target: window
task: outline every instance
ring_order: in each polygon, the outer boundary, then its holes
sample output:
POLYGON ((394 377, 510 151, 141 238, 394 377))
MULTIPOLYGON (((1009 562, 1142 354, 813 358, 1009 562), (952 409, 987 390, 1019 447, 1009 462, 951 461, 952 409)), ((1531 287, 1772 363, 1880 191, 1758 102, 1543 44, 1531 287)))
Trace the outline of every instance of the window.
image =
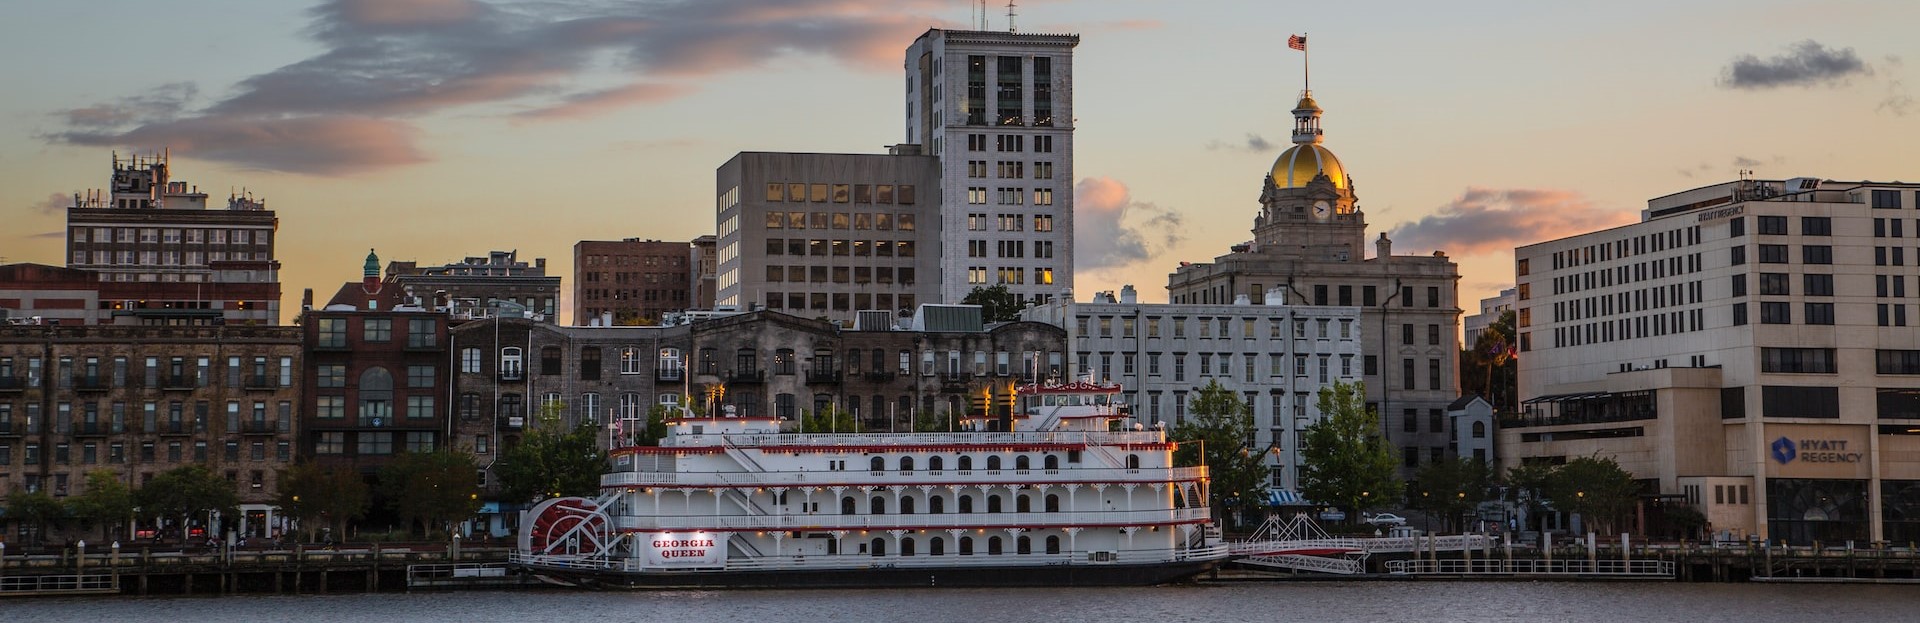
POLYGON ((1806 315, 1805 323, 1811 325, 1834 325, 1834 303, 1804 303, 1804 310, 1806 315))
POLYGON ((559 346, 543 346, 540 352, 541 370, 541 376, 557 376, 561 374, 562 364, 562 352, 559 346))
POLYGON ((1761 324, 1791 324, 1791 303, 1785 302, 1761 302, 1761 324))
POLYGON ((482 349, 471 347, 461 349, 461 373, 482 373, 482 349))
POLYGON ((524 371, 524 359, 523 350, 519 347, 505 347, 500 350, 500 358, 499 369, 500 377, 504 380, 514 380, 522 378, 524 371))
POLYGON ((1803 248, 1803 263, 1808 264, 1827 265, 1832 263, 1832 247, 1827 245, 1805 245, 1803 248))
POLYGON ((386 342, 391 340, 392 319, 373 319, 363 320, 363 340, 369 342, 386 342))
POLYGON ((582 347, 580 352, 579 375, 581 380, 599 380, 601 376, 601 348, 594 346, 582 347))
POLYGON ((1837 387, 1762 386, 1763 417, 1835 418, 1839 416, 1837 387))
POLYGON ((1837 372, 1834 349, 1806 348, 1762 348, 1763 372, 1770 373, 1810 373, 1829 374, 1837 372))
POLYGON ((393 434, 386 432, 358 432, 358 446, 357 450, 359 455, 387 455, 393 453, 393 434))
POLYGON ((359 401, 357 418, 364 425, 380 426, 392 416, 392 398, 393 380, 391 374, 384 368, 375 366, 365 369, 359 380, 359 401))
POLYGON ((1787 245, 1760 244, 1759 247, 1759 262, 1765 264, 1784 264, 1789 262, 1788 258, 1789 254, 1787 245))
MULTIPOLYGON (((331 455, 343 454, 345 450, 345 432, 321 432, 316 436, 315 449, 316 454, 331 455)), ((143 445, 143 453, 151 455, 151 445, 143 445)))
POLYGON ((1802 218, 1802 236, 1827 236, 1831 235, 1831 221, 1829 217, 1823 217, 1807 216, 1802 218))
POLYGON ((319 318, 317 322, 318 346, 324 348, 344 348, 346 344, 346 318, 319 318))
POLYGON ((1763 235, 1787 235, 1787 217, 1783 216, 1757 216, 1757 233, 1763 235))
POLYGON ((435 370, 433 366, 427 365, 409 365, 407 368, 408 388, 431 388, 435 386, 435 370))
POLYGON ((342 364, 325 364, 317 366, 316 383, 318 388, 344 388, 346 375, 345 370, 346 366, 342 364))
POLYGON ((433 396, 415 396, 407 396, 408 404, 406 418, 429 419, 435 417, 433 396))
POLYGON ((425 348, 435 346, 437 339, 435 323, 434 319, 408 319, 408 348, 425 348))
POLYGON ((1871 195, 1872 207, 1879 209, 1898 209, 1902 207, 1899 192, 1895 190, 1872 190, 1871 195))
POLYGON ((1913 375, 1920 374, 1920 350, 1876 350, 1876 373, 1892 375, 1913 375))
POLYGON ((1834 296, 1833 275, 1827 274, 1805 274, 1803 278, 1804 284, 1804 294, 1810 296, 1834 296))
POLYGON ((1746 250, 1744 246, 1734 246, 1729 249, 1730 253, 1730 265, 1742 265, 1746 264, 1746 250))
POLYGON ((667 381, 676 381, 680 379, 683 368, 683 363, 680 350, 676 348, 664 348, 659 351, 657 365, 660 380, 667 381))
POLYGON ((640 348, 630 347, 623 347, 620 351, 621 375, 630 375, 641 374, 643 371, 643 362, 640 348))
POLYGON ((1790 295, 1790 275, 1783 273, 1760 273, 1760 295, 1790 295))

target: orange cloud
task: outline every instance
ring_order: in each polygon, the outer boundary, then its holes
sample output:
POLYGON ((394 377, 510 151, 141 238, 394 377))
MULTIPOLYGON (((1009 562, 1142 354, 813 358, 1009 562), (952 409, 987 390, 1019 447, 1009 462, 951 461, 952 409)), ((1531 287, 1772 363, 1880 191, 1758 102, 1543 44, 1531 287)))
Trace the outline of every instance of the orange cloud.
POLYGON ((1395 228, 1388 234, 1398 252, 1439 250, 1463 256, 1510 252, 1518 246, 1630 223, 1637 219, 1637 211, 1598 208, 1577 192, 1555 189, 1497 189, 1470 187, 1459 197, 1437 209, 1433 214, 1395 228))

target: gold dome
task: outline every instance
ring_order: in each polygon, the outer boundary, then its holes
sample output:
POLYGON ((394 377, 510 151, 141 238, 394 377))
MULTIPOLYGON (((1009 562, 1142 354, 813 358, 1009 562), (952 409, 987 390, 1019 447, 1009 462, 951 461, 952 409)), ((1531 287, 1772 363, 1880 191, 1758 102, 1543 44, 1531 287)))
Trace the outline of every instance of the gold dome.
POLYGON ((1298 144, 1281 153, 1272 167, 1271 173, 1275 187, 1280 189, 1303 188, 1318 174, 1324 172, 1338 189, 1348 189, 1347 176, 1342 165, 1331 151, 1317 144, 1298 144))
POLYGON ((1304 96, 1298 103, 1295 110, 1321 110, 1316 101, 1310 96, 1304 96))

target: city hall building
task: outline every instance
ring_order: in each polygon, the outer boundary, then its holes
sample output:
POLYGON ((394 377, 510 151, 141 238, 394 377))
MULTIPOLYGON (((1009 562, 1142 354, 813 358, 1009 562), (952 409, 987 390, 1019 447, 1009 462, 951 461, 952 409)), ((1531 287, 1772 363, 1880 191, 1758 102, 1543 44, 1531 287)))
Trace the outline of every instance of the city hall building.
POLYGON ((1920 541, 1920 356, 1913 297, 1920 292, 1920 185, 1795 179, 1780 181, 1744 180, 1704 187, 1650 200, 1642 222, 1518 248, 1516 258, 1521 413, 1502 419, 1497 453, 1504 465, 1551 464, 1591 455, 1614 457, 1646 485, 1645 493, 1684 501, 1705 513, 1711 534, 1792 542, 1920 541))

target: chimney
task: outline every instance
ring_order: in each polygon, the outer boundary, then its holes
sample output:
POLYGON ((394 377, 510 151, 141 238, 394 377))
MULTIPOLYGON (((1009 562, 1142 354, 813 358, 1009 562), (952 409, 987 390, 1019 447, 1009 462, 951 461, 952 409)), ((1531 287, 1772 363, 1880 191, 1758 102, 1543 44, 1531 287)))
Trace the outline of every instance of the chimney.
POLYGON ((1133 285, 1127 284, 1122 287, 1120 298, 1120 302, 1124 304, 1137 304, 1137 292, 1133 285))
POLYGON ((313 302, 313 288, 305 288, 302 300, 302 312, 312 310, 313 302))
POLYGON ((536 258, 535 267, 537 270, 544 271, 546 267, 547 262, 546 258, 536 258))
POLYGON ((1241 306, 1251 306, 1250 295, 1246 294, 1236 294, 1232 305, 1241 306))
POLYGON ((613 313, 610 311, 604 311, 601 313, 599 325, 609 327, 613 326, 613 313))
POLYGON ((1270 306, 1282 306, 1286 305, 1286 291, 1284 287, 1274 287, 1266 290, 1264 294, 1264 304, 1270 306))
POLYGON ((1382 231, 1376 242, 1377 253, 1376 256, 1381 259, 1390 258, 1392 245, 1385 232, 1382 231))

